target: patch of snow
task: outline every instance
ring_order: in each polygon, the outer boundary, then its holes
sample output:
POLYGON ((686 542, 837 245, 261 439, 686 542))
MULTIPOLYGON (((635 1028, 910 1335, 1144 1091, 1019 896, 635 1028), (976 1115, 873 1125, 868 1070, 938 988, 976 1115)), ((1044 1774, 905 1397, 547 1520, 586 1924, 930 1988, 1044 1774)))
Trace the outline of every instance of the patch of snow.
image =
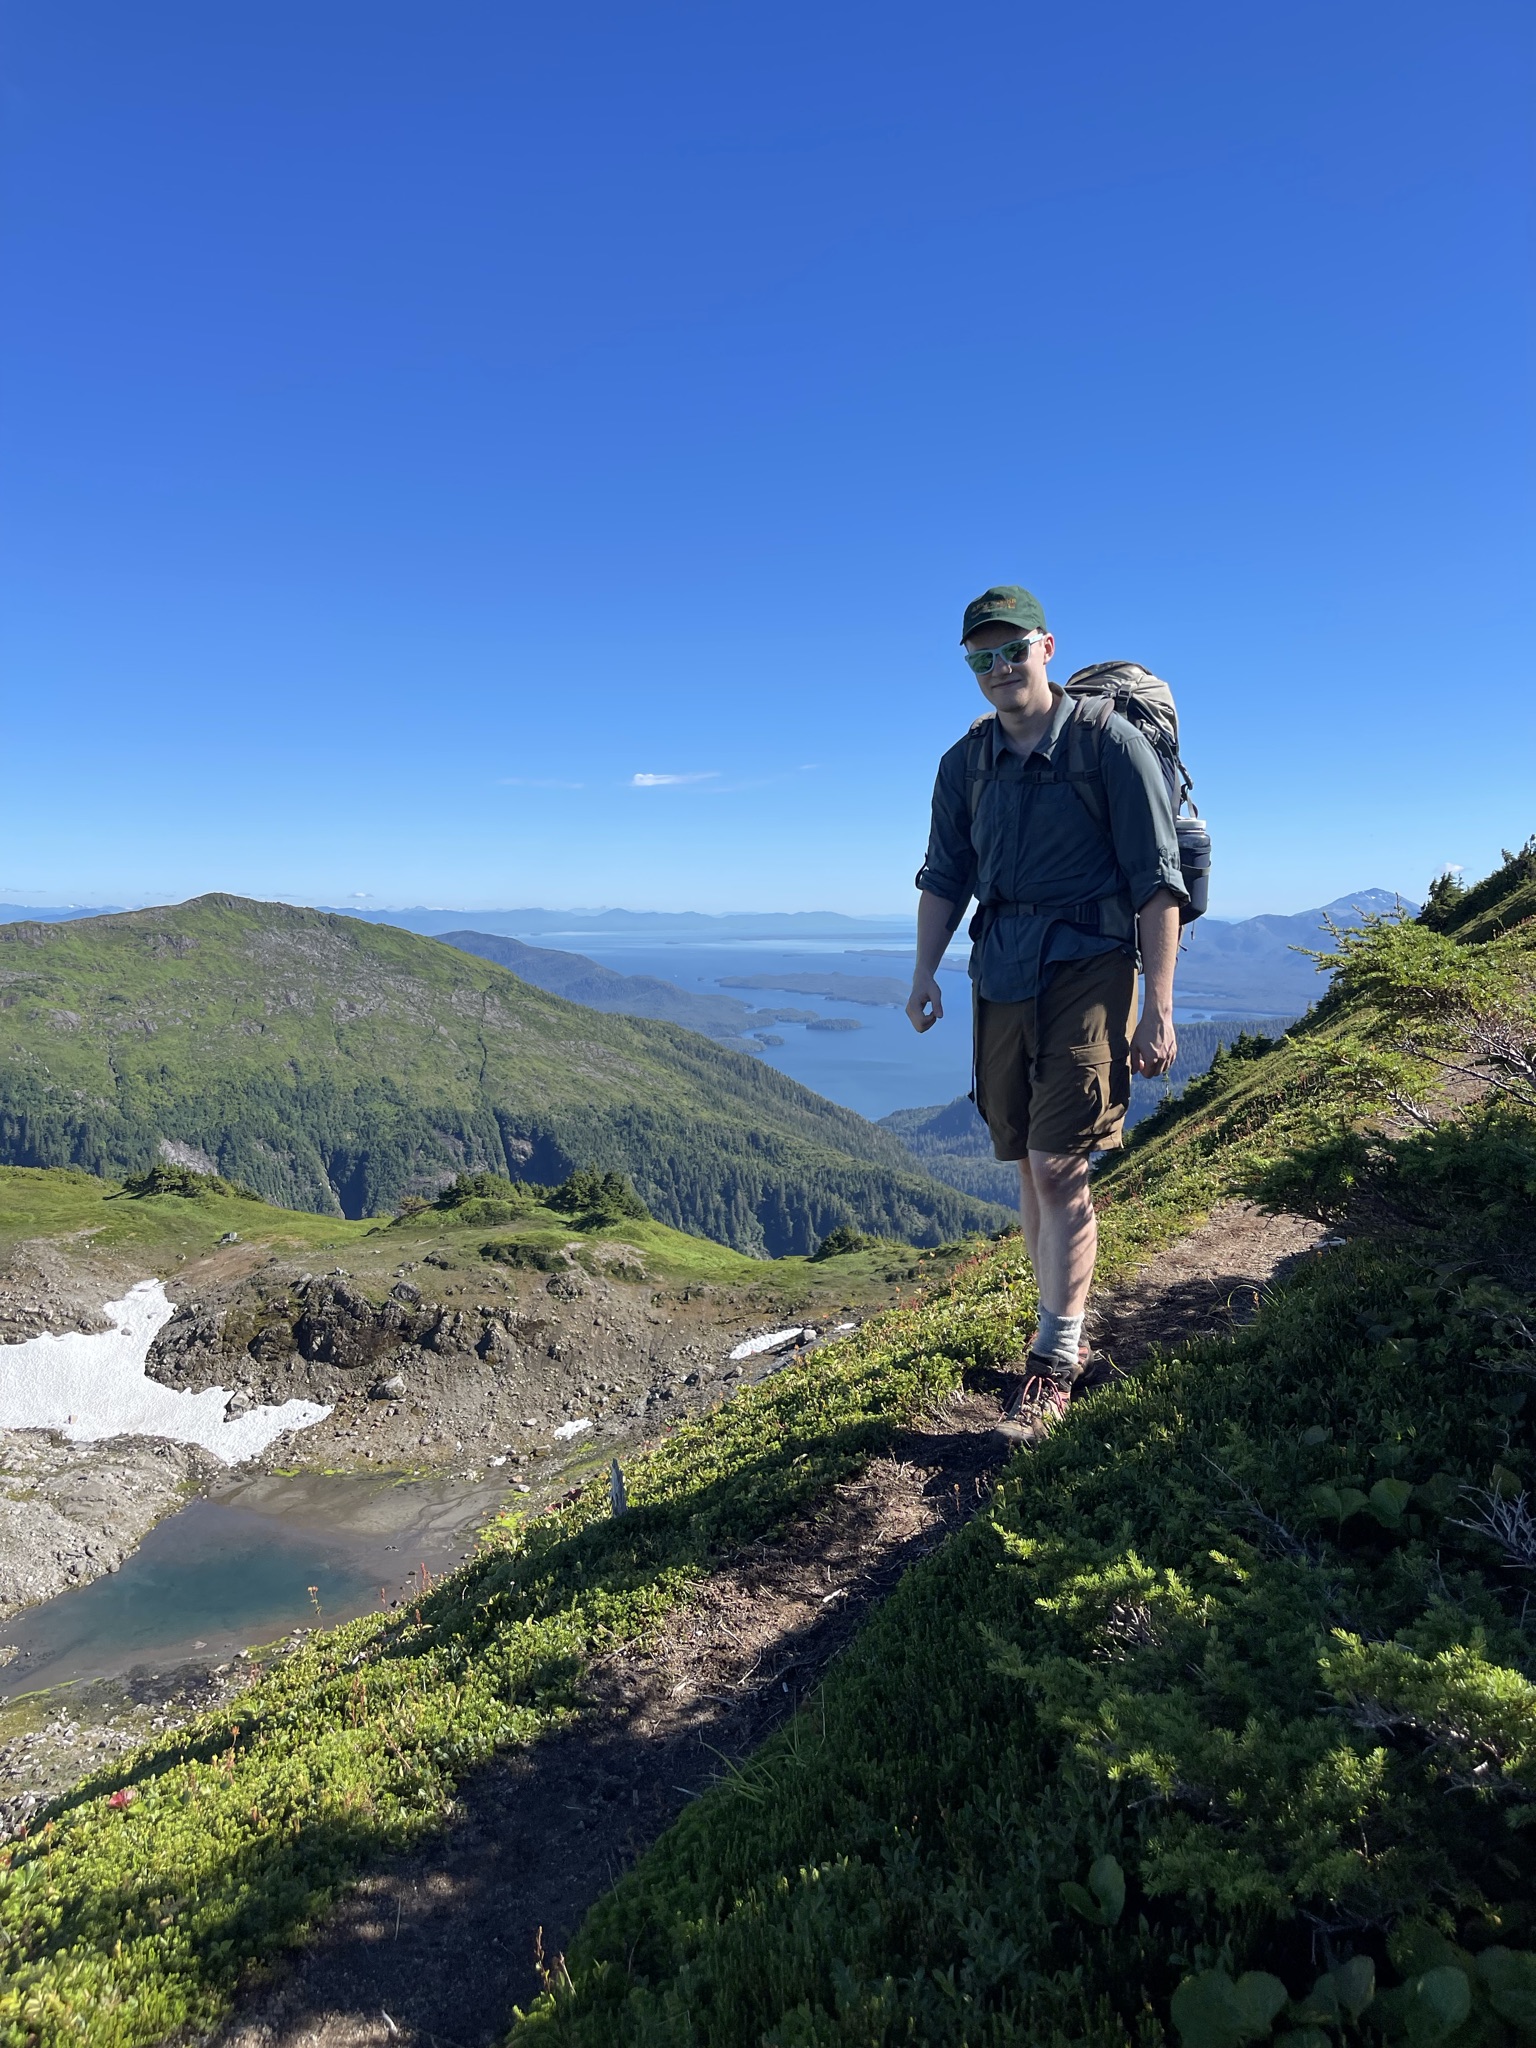
POLYGON ((594 1427, 590 1418, 578 1418, 559 1425, 553 1433, 556 1439, 568 1440, 594 1427))
POLYGON ((217 1386, 196 1393, 178 1392, 147 1377, 146 1364, 152 1342, 174 1312, 159 1279, 137 1283, 122 1300, 106 1304, 103 1312, 115 1327, 99 1334, 46 1333, 17 1344, 0 1346, 0 1428, 58 1430, 73 1442, 93 1442, 121 1436, 152 1436, 201 1446, 229 1465, 253 1459, 285 1432, 310 1427, 330 1413, 331 1408, 300 1400, 250 1408, 231 1421, 225 1415, 232 1396, 217 1386))
POLYGON ((800 1325, 791 1328, 764 1334, 744 1341, 731 1350, 728 1360, 736 1362, 771 1351, 781 1349, 799 1340, 805 1332, 800 1325))

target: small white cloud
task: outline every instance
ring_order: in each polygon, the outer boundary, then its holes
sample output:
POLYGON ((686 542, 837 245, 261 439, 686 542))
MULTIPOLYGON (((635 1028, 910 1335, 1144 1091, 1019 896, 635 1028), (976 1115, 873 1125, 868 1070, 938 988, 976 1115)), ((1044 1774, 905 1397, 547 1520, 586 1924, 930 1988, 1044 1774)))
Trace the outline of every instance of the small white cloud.
POLYGON ((719 771, 703 771, 694 773, 657 773, 637 772, 631 778, 629 786, 637 788, 689 784, 717 778, 719 771))

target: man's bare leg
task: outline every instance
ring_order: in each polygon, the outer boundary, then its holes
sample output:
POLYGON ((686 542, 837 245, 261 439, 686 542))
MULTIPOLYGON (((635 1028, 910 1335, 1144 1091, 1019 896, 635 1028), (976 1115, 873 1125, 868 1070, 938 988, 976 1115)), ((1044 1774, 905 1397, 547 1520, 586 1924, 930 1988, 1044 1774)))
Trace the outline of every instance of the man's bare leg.
POLYGON ((1086 1348, 1081 1345, 1081 1323, 1096 1262, 1097 1220, 1089 1188, 1089 1163, 1087 1157, 1031 1151, 1019 1164, 1021 1220, 1041 1303, 1040 1324, 1031 1346, 1031 1360, 1005 1410, 1000 1432, 1018 1442, 1038 1443, 1066 1410, 1071 1380, 1082 1365, 1086 1348))
POLYGON ((1019 1163, 1021 1222, 1043 1308, 1059 1316, 1077 1316, 1084 1313, 1096 1263, 1097 1221, 1090 1190, 1088 1157, 1032 1151, 1019 1163))

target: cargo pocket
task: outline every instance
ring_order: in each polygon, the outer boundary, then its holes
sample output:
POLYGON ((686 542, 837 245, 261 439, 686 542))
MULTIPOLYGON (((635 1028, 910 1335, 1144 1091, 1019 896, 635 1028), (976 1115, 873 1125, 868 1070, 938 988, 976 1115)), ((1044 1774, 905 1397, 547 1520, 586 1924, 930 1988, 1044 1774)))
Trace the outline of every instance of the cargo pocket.
POLYGON ((1129 1104, 1130 1088, 1130 1070, 1128 1057, 1116 1058, 1108 1040, 1099 1041, 1070 1048, 1070 1055, 1082 1089, 1085 1107, 1085 1134, 1100 1144, 1117 1145, 1129 1104))
POLYGON ((1111 1110, 1111 1061, 1108 1041, 1102 1040, 1069 1048, 1076 1090, 1082 1096, 1085 1134, 1091 1129, 1094 1135, 1111 1110))

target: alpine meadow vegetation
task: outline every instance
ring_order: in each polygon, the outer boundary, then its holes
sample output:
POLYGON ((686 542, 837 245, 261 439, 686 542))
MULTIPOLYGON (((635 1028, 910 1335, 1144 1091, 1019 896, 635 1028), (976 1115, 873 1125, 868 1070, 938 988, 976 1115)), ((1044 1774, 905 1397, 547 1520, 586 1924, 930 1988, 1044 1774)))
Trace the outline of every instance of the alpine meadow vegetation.
MULTIPOLYGON (((1077 1404, 1043 1446, 1015 1458, 982 1513, 908 1574, 784 1730, 697 1800, 598 1906, 512 2038, 518 2048, 1082 2044, 1087 2048, 1339 2048, 1358 2041, 1475 2048, 1536 2039, 1536 1696, 1532 1660, 1536 1453, 1527 1401, 1536 1372, 1536 1101, 1527 1100, 1536 1011, 1536 907, 1517 855, 1502 891, 1479 884, 1467 923, 1371 921, 1349 938, 1318 1009, 1280 1041, 1240 1040, 1097 1176, 1105 1279, 1125 1275, 1227 1198, 1245 1195, 1328 1219, 1336 1239, 1276 1284, 1233 1336, 1185 1345, 1077 1404)), ((667 1436, 625 1469, 630 1512, 613 1519, 603 1476, 542 1517, 504 1516, 469 1561, 406 1613, 366 1617, 266 1659, 244 1698, 84 1781, 0 1854, 0 2044, 133 2048, 218 2022, 249 1975, 307 1933, 343 1887, 381 1855, 432 1833, 461 1774, 579 1713, 587 1661, 619 1642, 642 1643, 720 1561, 804 1514, 975 1371, 1016 1357, 1035 1308, 1017 1239, 999 1240, 912 1300, 667 1436)), ((461 1189, 460 1203, 521 1204, 509 1178, 461 1189)))
POLYGON ((1478 933, 1379 919, 1348 935, 1325 1002, 1283 1042, 1238 1042, 1099 1177, 1105 1239, 1121 1253, 1229 1193, 1252 1194, 1338 1222, 1340 1237, 1273 1290, 1248 1328, 1165 1357, 1079 1406, 1041 1448, 1016 1460, 984 1513, 905 1579, 794 1722, 697 1802, 597 1908, 514 2042, 580 2044, 1064 2044, 1316 2048, 1357 2041, 1488 2044, 1536 2039, 1536 1686, 1533 1681, 1536 1447, 1527 1408, 1536 1372, 1536 936, 1524 855, 1464 898, 1478 933))

